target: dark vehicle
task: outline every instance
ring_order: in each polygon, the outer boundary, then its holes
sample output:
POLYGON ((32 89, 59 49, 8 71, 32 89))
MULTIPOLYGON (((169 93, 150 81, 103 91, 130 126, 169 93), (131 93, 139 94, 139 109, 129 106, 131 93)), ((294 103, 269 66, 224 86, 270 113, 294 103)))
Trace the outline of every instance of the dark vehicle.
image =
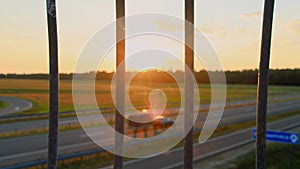
POLYGON ((159 129, 163 130, 171 126, 174 122, 175 121, 171 119, 163 116, 155 116, 151 113, 142 113, 144 114, 140 114, 130 115, 128 118, 128 128, 134 130, 134 136, 135 138, 138 130, 143 130, 145 135, 146 138, 148 129, 152 128, 155 136, 157 134, 157 130, 159 129))
POLYGON ((140 128, 144 127, 148 127, 149 125, 152 126, 153 124, 154 116, 150 113, 142 113, 144 114, 139 114, 131 115, 128 117, 129 127, 131 128, 142 127, 140 128))
POLYGON ((168 127, 172 126, 172 125, 174 122, 174 120, 163 116, 158 116, 153 122, 153 126, 156 127, 168 128, 168 127))

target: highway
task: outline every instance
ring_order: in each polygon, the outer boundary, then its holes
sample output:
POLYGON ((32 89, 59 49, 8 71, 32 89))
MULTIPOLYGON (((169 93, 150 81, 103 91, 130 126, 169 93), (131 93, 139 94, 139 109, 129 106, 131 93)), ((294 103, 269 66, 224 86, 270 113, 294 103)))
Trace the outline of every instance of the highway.
MULTIPOLYGON (((4 139, 0 140, 0 167, 17 163, 28 161, 36 160, 45 158, 47 155, 47 134, 40 135, 36 135, 16 138, 4 139)), ((98 146, 90 140, 86 135, 83 130, 73 130, 69 131, 60 132, 59 139, 59 155, 66 154, 85 150, 94 149, 98 146)), ((250 105, 242 107, 230 108, 225 110, 220 124, 219 126, 235 123, 255 118, 255 105, 250 105)), ((273 102, 269 104, 268 110, 268 114, 278 114, 284 112, 296 110, 300 110, 300 100, 290 100, 292 101, 278 102, 273 102)), ((103 132, 98 133, 101 138, 101 142, 105 145, 110 146, 113 142, 112 138, 103 132)), ((202 126, 203 121, 206 117, 207 113, 203 112, 198 115, 197 120, 197 125, 202 126)), ((291 120, 289 124, 294 123, 291 120)), ((295 118, 299 122, 300 120, 295 118)))
MULTIPOLYGON (((49 120, 45 119, 46 120, 39 120, 25 121, 10 123, 4 123, 0 124, 0 133, 11 132, 26 130, 43 129, 47 129, 49 120)), ((253 116, 253 112, 255 112, 255 100, 247 100, 249 101, 244 101, 226 102, 226 107, 240 107, 239 109, 235 109, 237 110, 244 113, 241 115, 239 112, 238 114, 242 116, 242 119, 249 118, 249 116, 253 116)), ((280 107, 283 103, 283 106, 290 106, 288 105, 294 106, 294 101, 284 102, 280 103, 280 102, 277 102, 281 100, 298 99, 300 99, 300 95, 297 95, 293 96, 282 96, 271 99, 269 99, 269 107, 271 110, 273 106, 278 107, 280 107), (278 103, 279 104, 272 104, 274 103, 278 103)), ((65 125, 66 126, 79 123, 77 117, 66 117, 64 118, 60 118, 59 121, 59 125, 61 126, 65 125)), ((97 119, 97 115, 85 115, 87 120, 86 119, 86 123, 95 123, 100 121, 98 120, 97 119)), ((104 114, 105 119, 114 119, 114 115, 115 114, 112 113, 108 114, 104 114)), ((235 113, 231 113, 226 111, 223 116, 230 116, 234 116, 240 118, 235 113)), ((206 105, 202 105, 200 106, 200 110, 208 109, 209 105, 207 103, 206 105)), ((206 118, 207 114, 206 112, 199 117, 198 118, 202 119, 202 120, 206 118)), ((170 110, 175 113, 179 111, 179 108, 171 108, 170 110)), ((296 104, 298 101, 296 100, 296 104)), ((91 112, 86 112, 89 113, 91 112)))
POLYGON ((18 112, 21 112, 30 109, 32 107, 32 103, 27 100, 19 98, 13 97, 4 96, 0 96, 0 100, 7 103, 8 105, 8 106, 2 109, 0 109, 0 116, 4 116, 10 114, 18 112))
MULTIPOLYGON (((252 138, 252 127, 244 130, 239 131, 215 138, 211 139, 204 143, 200 144, 194 144, 194 162, 196 162, 213 155, 223 152, 232 148, 241 146, 254 141, 252 138)), ((160 169, 181 169, 183 164, 183 149, 179 148, 170 151, 167 153, 152 157, 148 158, 135 160, 131 161, 125 163, 123 169, 151 169, 155 168, 160 169)), ((300 126, 300 115, 295 116, 281 120, 268 124, 268 129, 275 130, 285 130, 296 127, 300 126)), ((112 167, 106 167, 107 169, 112 167)))

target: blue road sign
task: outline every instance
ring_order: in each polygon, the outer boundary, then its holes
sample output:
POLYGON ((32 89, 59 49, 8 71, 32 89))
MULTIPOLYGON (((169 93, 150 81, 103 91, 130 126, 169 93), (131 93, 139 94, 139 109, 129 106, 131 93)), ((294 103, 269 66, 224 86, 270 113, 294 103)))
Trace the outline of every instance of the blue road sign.
MULTIPOLYGON (((286 143, 291 144, 299 144, 299 137, 298 133, 288 132, 277 131, 267 130, 266 133, 266 140, 270 141, 286 143)), ((253 139, 256 139, 256 129, 253 129, 253 139)))

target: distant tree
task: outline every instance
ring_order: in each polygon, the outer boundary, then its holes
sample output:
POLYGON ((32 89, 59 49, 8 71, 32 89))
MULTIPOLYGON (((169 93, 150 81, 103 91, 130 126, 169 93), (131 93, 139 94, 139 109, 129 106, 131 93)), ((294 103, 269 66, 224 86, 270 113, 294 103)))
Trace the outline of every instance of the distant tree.
MULTIPOLYGON (((176 72, 168 71, 167 72, 154 70, 150 70, 145 72, 126 72, 125 77, 128 81, 135 73, 138 77, 133 78, 137 81, 135 82, 146 83, 175 83, 173 76, 180 80, 178 82, 183 82, 184 77, 184 73, 181 71, 174 71, 176 72), (169 76, 168 77, 167 73, 171 74, 173 77, 169 76)), ((269 76, 269 85, 300 85, 300 69, 270 69, 269 76)), ((253 70, 249 69, 248 70, 226 71, 225 72, 227 84, 257 84, 258 74, 258 70, 256 69, 253 70)), ((1 79, 30 79, 49 80, 49 74, 41 74, 43 73, 35 74, 20 74, 10 73, 8 74, 0 74, 1 79)), ((92 71, 90 72, 77 74, 83 79, 97 78, 95 80, 104 80, 111 81, 114 74, 114 72, 98 71, 92 71)), ((199 71, 195 71, 194 75, 197 83, 206 84, 210 83, 209 74, 223 73, 224 72, 212 71, 201 70, 199 71)), ((60 73, 60 80, 72 80, 73 76, 73 73, 60 73)))
POLYGON ((0 78, 3 79, 7 78, 6 77, 6 75, 4 74, 0 74, 0 78))

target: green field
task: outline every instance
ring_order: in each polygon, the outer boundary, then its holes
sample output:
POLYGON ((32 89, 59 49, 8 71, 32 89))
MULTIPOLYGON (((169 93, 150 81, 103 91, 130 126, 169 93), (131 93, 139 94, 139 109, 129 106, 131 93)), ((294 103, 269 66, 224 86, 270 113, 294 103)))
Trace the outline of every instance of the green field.
MULTIPOLYGON (((48 86, 49 88, 48 80, 34 80, 12 79, 0 79, 0 95, 7 96, 11 96, 23 98, 29 100, 33 103, 33 108, 22 113, 35 113, 48 112, 49 93, 48 86)), ((149 107, 150 104, 148 99, 150 91, 158 88, 165 92, 166 98, 167 96, 169 106, 177 106, 180 102, 180 92, 178 86, 175 84, 143 84, 132 82, 129 88, 129 97, 134 106, 140 106, 149 107)), ((256 98, 256 85, 227 85, 227 101, 252 100, 256 98)), ((96 81, 96 86, 95 88, 97 101, 100 108, 107 107, 113 107, 113 103, 111 93, 111 86, 109 82, 105 81, 96 81)), ((59 102, 60 106, 60 111, 74 110, 72 96, 72 80, 62 80, 60 83, 60 98, 59 102)), ((270 98, 282 95, 287 95, 296 93, 300 93, 300 87, 282 86, 270 86, 269 93, 270 98)), ((204 84, 200 84, 199 88, 201 99, 201 103, 210 103, 210 85, 204 84)), ((87 95, 87 100, 90 98, 87 95)))
MULTIPOLYGON (((267 168, 270 169, 288 169, 292 167, 290 167, 291 157, 291 148, 294 149, 293 156, 293 169, 300 168, 300 145, 290 145, 279 143, 273 143, 267 145, 267 168)), ((234 169, 255 169, 255 152, 253 149, 251 152, 236 159, 234 162, 236 166, 234 169)))
POLYGON ((2 109, 6 107, 7 105, 7 103, 0 101, 0 109, 2 109))

